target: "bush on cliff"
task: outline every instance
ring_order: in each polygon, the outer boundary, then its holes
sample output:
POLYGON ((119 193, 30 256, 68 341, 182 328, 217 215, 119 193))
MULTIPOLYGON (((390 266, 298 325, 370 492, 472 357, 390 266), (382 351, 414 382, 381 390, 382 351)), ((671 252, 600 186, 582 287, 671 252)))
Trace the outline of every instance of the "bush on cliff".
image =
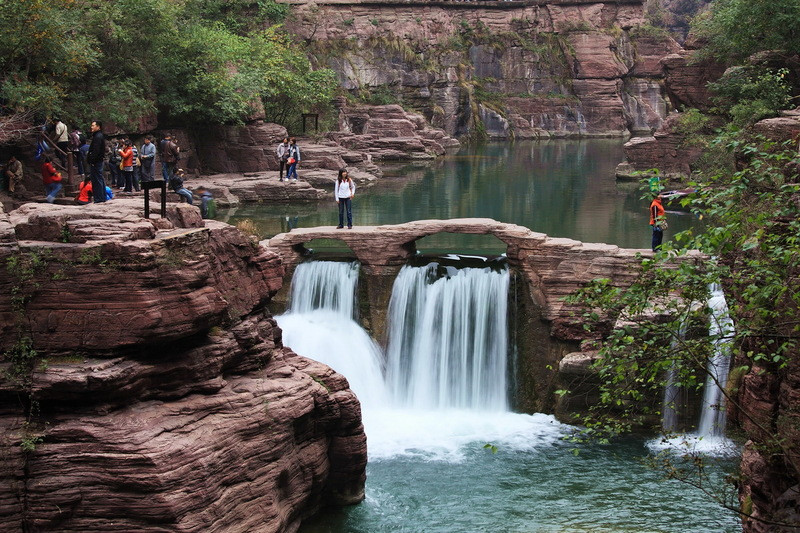
POLYGON ((740 63, 753 54, 766 50, 780 51, 787 56, 800 54, 800 3, 795 0, 715 0, 711 5, 711 9, 697 18, 693 23, 693 30, 707 42, 703 53, 710 54, 730 64, 740 63))

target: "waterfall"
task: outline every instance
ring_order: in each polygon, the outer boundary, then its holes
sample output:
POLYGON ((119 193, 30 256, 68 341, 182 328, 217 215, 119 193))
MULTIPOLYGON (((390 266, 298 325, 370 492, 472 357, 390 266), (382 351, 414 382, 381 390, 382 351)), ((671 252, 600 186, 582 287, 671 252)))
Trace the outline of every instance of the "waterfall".
POLYGON ((364 402, 378 404, 386 402, 385 386, 383 382, 382 354, 380 348, 356 322, 356 293, 359 271, 359 262, 309 261, 298 265, 292 278, 290 304, 287 314, 278 317, 278 322, 284 333, 284 343, 297 352, 327 364, 348 378, 351 387, 364 402))
POLYGON ((680 393, 680 388, 675 382, 677 371, 673 363, 667 374, 667 379, 664 391, 664 397, 662 407, 662 431, 667 434, 673 433, 678 430, 679 414, 676 408, 680 393))
POLYGON ((384 370, 384 355, 377 345, 343 308, 350 309, 355 305, 343 301, 343 295, 355 295, 355 266, 345 263, 317 264, 310 262, 299 266, 292 281, 292 302, 290 311, 275 318, 283 331, 284 344, 300 354, 322 362, 344 375, 361 402, 364 427, 368 437, 370 461, 403 457, 452 462, 463 461, 469 454, 484 453, 484 445, 489 442, 512 450, 529 450, 558 442, 569 430, 548 414, 525 415, 510 412, 507 407, 506 361, 508 356, 507 303, 510 276, 507 268, 457 268, 433 264, 422 267, 404 267, 395 281, 390 304, 388 354, 384 370), (336 310, 314 308, 323 304, 331 306, 336 302, 336 310))
POLYGON ((726 416, 725 409, 725 398, 721 389, 726 386, 730 364, 730 343, 734 332, 733 323, 728 311, 727 303, 720 284, 713 284, 709 287, 711 296, 708 302, 711 312, 709 334, 713 341, 713 354, 709 360, 707 368, 708 374, 704 389, 703 407, 698 428, 698 435, 702 437, 707 436, 724 436, 726 416))
POLYGON ((498 272, 488 268, 458 268, 432 263, 424 267, 405 266, 397 276, 389 306, 389 340, 387 352, 387 380, 392 396, 399 405, 418 408, 465 408, 504 411, 508 409, 506 383, 506 371, 508 354, 507 303, 510 276, 507 267, 498 272))
POLYGON ((357 309, 354 304, 359 273, 359 262, 308 261, 298 265, 294 273, 291 288, 289 311, 294 314, 307 312, 320 309, 325 309, 337 312, 353 319, 357 318, 357 309))
MULTIPOLYGON (((662 406, 662 431, 667 434, 675 433, 679 428, 680 409, 684 407, 680 401, 684 390, 676 382, 678 369, 674 360, 667 373, 662 406)), ((685 323, 682 322, 678 334, 678 339, 673 339, 671 343, 671 350, 674 354, 679 348, 679 344, 680 340, 684 339, 686 331, 685 323)))

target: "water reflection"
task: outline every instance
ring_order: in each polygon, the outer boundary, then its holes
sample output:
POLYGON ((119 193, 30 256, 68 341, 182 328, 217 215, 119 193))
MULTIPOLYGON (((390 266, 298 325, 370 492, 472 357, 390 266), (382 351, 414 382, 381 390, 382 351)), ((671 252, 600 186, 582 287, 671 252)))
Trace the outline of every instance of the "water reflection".
MULTIPOLYGON (((428 168, 409 168, 387 173, 380 184, 356 196, 353 203, 355 225, 395 224, 414 220, 484 217, 521 225, 551 236, 571 238, 588 242, 605 242, 633 248, 649 248, 651 232, 648 225, 647 200, 641 200, 636 184, 617 184, 613 171, 624 156, 620 139, 590 139, 535 142, 495 143, 464 148, 459 153, 441 158, 428 168)), ((337 219, 336 203, 331 200, 317 205, 245 206, 227 218, 231 224, 242 218, 252 218, 264 238, 296 227, 335 226, 337 219)), ((425 239, 426 252, 457 251, 467 253, 503 253, 493 241, 444 234, 425 239)), ((670 227, 665 239, 695 223, 688 214, 669 214, 670 227)))

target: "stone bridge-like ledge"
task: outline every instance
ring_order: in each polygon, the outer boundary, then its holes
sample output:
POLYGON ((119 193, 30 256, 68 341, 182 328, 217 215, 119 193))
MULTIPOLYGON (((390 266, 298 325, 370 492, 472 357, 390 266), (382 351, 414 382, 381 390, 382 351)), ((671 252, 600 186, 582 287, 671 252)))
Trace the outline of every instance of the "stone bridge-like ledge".
POLYGON ((581 324, 573 313, 576 309, 563 301, 564 297, 593 279, 608 278, 614 286, 628 286, 638 274, 641 256, 650 256, 652 251, 644 249, 625 249, 611 244, 587 243, 565 238, 552 238, 524 227, 483 218, 443 220, 423 220, 394 225, 364 226, 348 230, 331 227, 299 228, 261 242, 280 254, 286 267, 287 277, 291 275, 296 265, 307 257, 306 243, 316 239, 337 239, 347 244, 367 276, 394 276, 416 251, 415 242, 421 238, 438 233, 479 234, 492 235, 506 244, 509 265, 524 276, 530 296, 540 310, 541 318, 551 322, 551 335, 567 340, 578 340, 584 337, 581 324))

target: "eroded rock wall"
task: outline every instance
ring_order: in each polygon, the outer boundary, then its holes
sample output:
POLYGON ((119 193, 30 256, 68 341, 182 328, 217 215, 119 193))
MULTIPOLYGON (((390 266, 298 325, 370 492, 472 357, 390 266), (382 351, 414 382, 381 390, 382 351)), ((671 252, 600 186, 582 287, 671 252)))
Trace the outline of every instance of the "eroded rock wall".
POLYGON ((281 286, 284 270, 278 255, 225 224, 200 220, 198 209, 185 205, 170 206, 167 219, 144 219, 139 201, 131 199, 80 207, 30 204, 11 214, 0 213, 0 257, 7 273, 0 280, 0 312, 4 355, 0 385, 0 529, 4 531, 295 531, 303 519, 325 504, 349 504, 362 500, 366 465, 366 443, 357 400, 344 377, 283 347, 280 329, 263 306, 281 286))
POLYGON ((556 136, 623 135, 631 132, 652 131, 659 127, 668 107, 664 92, 660 58, 681 49, 670 36, 645 28, 642 4, 637 0, 622 2, 559 1, 545 2, 406 2, 354 0, 319 2, 296 1, 286 27, 312 44, 318 64, 334 69, 342 86, 353 94, 392 101, 421 112, 428 121, 452 135, 483 134, 496 138, 556 136))

